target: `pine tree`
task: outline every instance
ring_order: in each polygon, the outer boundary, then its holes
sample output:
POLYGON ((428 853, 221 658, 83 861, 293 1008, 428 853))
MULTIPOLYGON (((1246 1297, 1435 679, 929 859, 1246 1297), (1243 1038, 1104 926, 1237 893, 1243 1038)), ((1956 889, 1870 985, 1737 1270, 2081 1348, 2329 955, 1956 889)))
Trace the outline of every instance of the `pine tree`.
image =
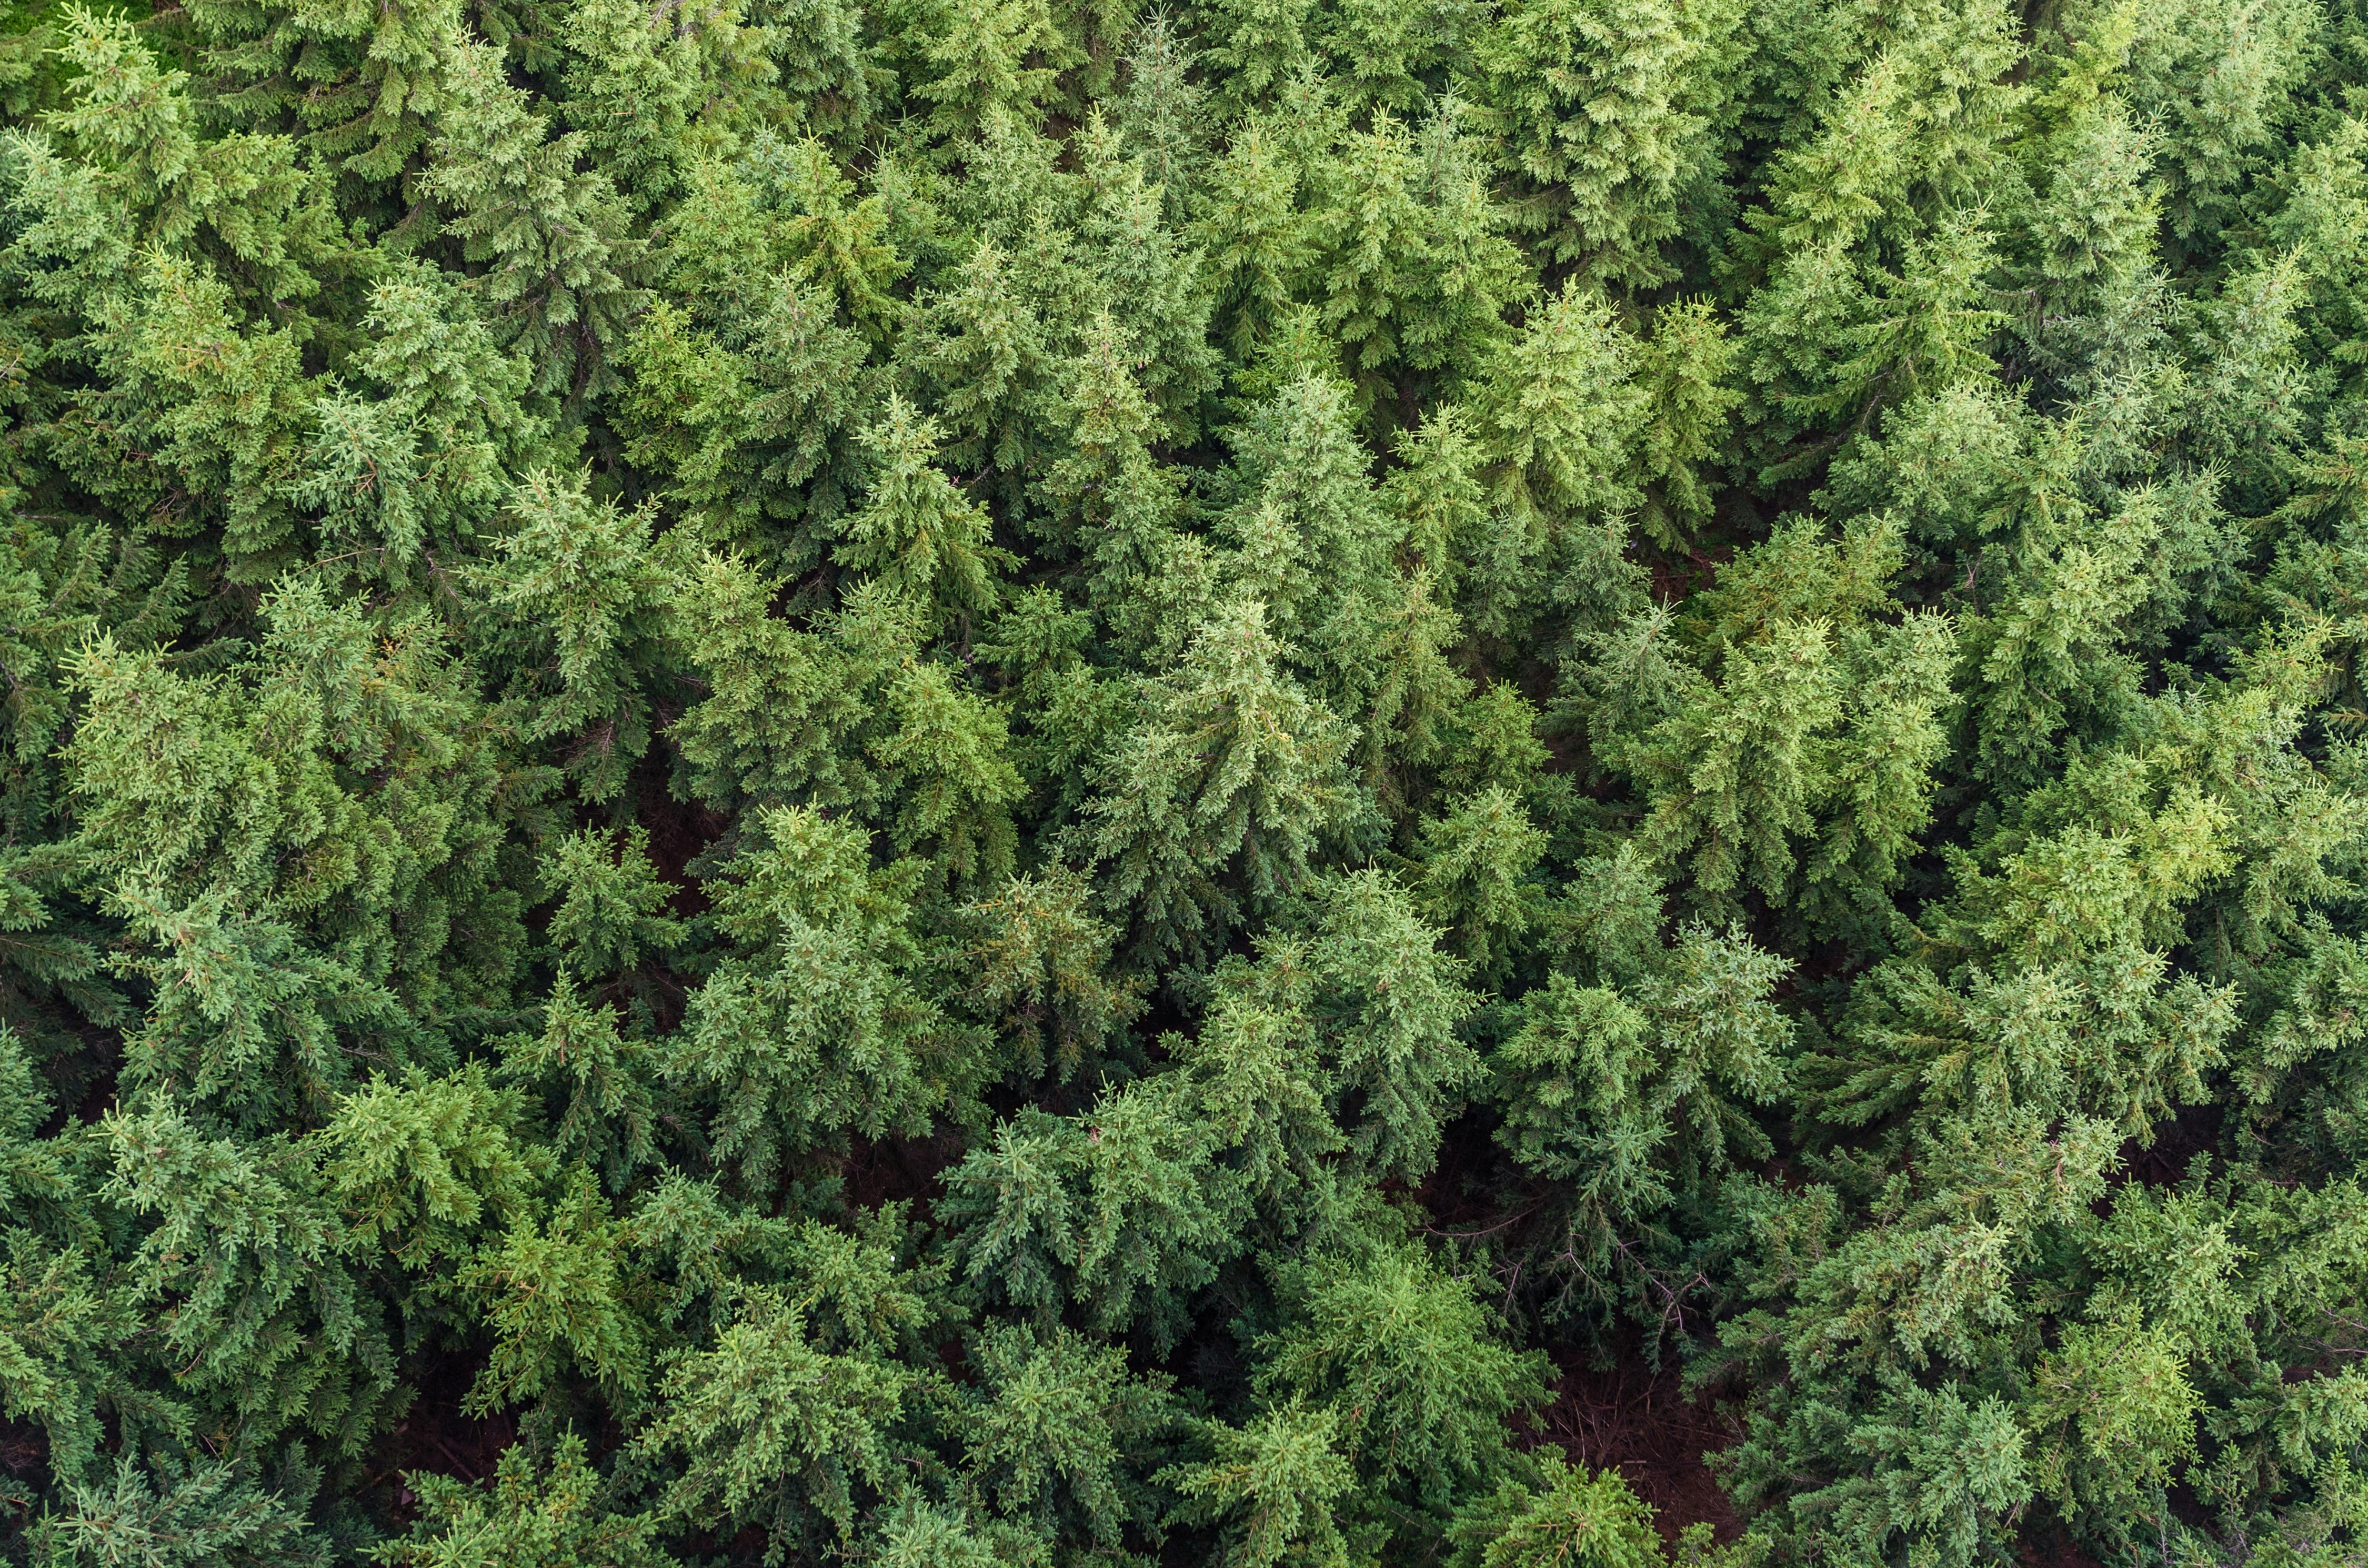
POLYGON ((1671 277, 1660 247, 1678 234, 1677 192, 1688 162, 1701 156, 1703 125, 1695 110, 1700 90, 1688 79, 1713 28, 1677 7, 1653 3, 1577 4, 1546 0, 1508 6, 1476 44, 1483 102, 1508 145, 1508 164, 1530 190, 1518 210, 1520 226, 1542 236, 1541 246, 1554 261, 1577 264, 1577 276, 1596 286, 1654 287, 1671 277))
POLYGON ((1508 1480, 1494 1495, 1474 1505, 1457 1519, 1453 1531, 1458 1568, 1525 1568, 1546 1561, 1588 1564, 1592 1568, 1643 1568, 1660 1560, 1663 1549, 1652 1524, 1653 1509, 1631 1493, 1615 1471, 1589 1475, 1584 1467, 1571 1466, 1551 1449, 1539 1449, 1537 1483, 1508 1480))
POLYGON ((1024 472, 1035 467, 1052 437, 1044 416, 1055 391, 1060 339, 1058 323, 1045 320, 1046 294, 1075 281, 1057 262, 1042 277, 1042 250, 1034 246, 1017 255, 993 236, 982 239, 951 285, 930 300, 905 354, 921 364, 940 391, 939 404, 954 427, 953 460, 973 468, 989 460, 998 470, 1024 472))
POLYGON ((2351 1568, 2362 1540, 2368 955, 2357 885, 2368 837, 2368 14, 2356 0, 1761 0, 780 1, 761 6, 202 0, 139 16, 0 3, 0 1556, 29 1562, 775 1565, 1049 1568, 1088 1562, 1964 1568, 2019 1560, 2351 1568), (1691 1467, 1696 1426, 1591 1421, 1595 1379, 1719 1405, 1720 1528, 1692 1489, 1631 1489, 1623 1466, 1691 1467))
POLYGON ((484 1318, 495 1333, 492 1352, 467 1400, 468 1408, 486 1413, 543 1394, 569 1377, 598 1388, 613 1407, 632 1408, 647 1376, 646 1333, 625 1296, 623 1227, 612 1219, 594 1184, 580 1173, 541 1221, 522 1214, 476 1254, 456 1277, 460 1289, 480 1299, 484 1318))
POLYGON ((927 982, 927 958, 911 926, 911 895, 918 867, 908 860, 880 870, 871 866, 866 835, 806 808, 770 808, 750 825, 762 833, 714 883, 717 924, 734 950, 694 992, 665 1066, 669 1078, 708 1100, 710 1134, 717 1158, 732 1162, 747 1188, 762 1192, 780 1177, 784 1163, 825 1132, 852 1127, 876 1137, 893 1129, 921 1131, 929 1114, 973 1091, 978 1046, 945 1016, 927 982))
POLYGON ((1128 1374, 1121 1351, 1088 1342, 1062 1328, 1042 1337, 1027 1325, 1001 1325, 971 1348, 971 1363, 979 1370, 978 1392, 959 1419, 965 1431, 969 1484, 1004 1517, 1028 1520, 1046 1536, 1095 1540, 1111 1547, 1156 1522, 1156 1494, 1144 1483, 1145 1462, 1176 1418, 1163 1382, 1140 1381, 1128 1374))
POLYGON ((1457 1035, 1476 1000, 1464 986, 1462 963, 1437 949, 1440 933, 1424 923, 1406 892, 1383 874, 1361 871, 1317 888, 1306 944, 1290 955, 1269 953, 1269 961, 1304 967, 1312 986, 1309 1011, 1334 1063, 1335 1111, 1352 1147, 1372 1170, 1412 1179, 1429 1173, 1452 1092, 1480 1076, 1480 1062, 1457 1035))
POLYGON ((1308 656, 1325 695, 1345 704, 1370 690, 1373 633, 1396 592, 1390 557, 1395 529, 1367 481, 1365 454, 1355 439, 1345 390, 1327 378, 1304 377, 1289 387, 1236 436, 1238 499, 1221 524, 1223 535, 1238 551, 1238 576, 1264 602, 1275 635, 1308 656))
POLYGON ((759 136, 756 146, 768 153, 767 182, 777 216, 783 206, 795 209, 780 225, 780 240, 792 260, 792 276, 835 298, 843 315, 875 343, 892 334, 903 318, 903 304, 889 291, 906 266, 886 236, 887 216, 877 193, 848 202, 858 187, 844 176, 823 143, 810 137, 784 148, 759 136))
POLYGON ((1714 499, 1701 470, 1723 444, 1728 413, 1740 396, 1727 382, 1734 354, 1722 324, 1703 301, 1665 305, 1655 312, 1651 334, 1642 347, 1639 375, 1647 401, 1638 440, 1638 460, 1629 476, 1645 498, 1638 521, 1645 534, 1665 548, 1678 548, 1712 516, 1714 499))
POLYGON ((1287 1325, 1259 1341, 1258 1383, 1270 1396, 1284 1390, 1336 1415, 1341 1422, 1341 1449, 1367 1478, 1431 1506, 1443 1506, 1457 1491, 1492 1481, 1509 1458, 1507 1418, 1543 1399, 1543 1358, 1495 1344, 1465 1282, 1444 1274, 1418 1250, 1383 1245, 1366 1257, 1290 1263, 1278 1268, 1278 1290, 1297 1307, 1287 1325))
POLYGON ((359 1246, 381 1250, 404 1269, 424 1275, 466 1254, 501 1221, 525 1213, 548 1166, 540 1151, 525 1142, 520 1106, 489 1082, 481 1063, 438 1079, 414 1069, 396 1084, 381 1077, 342 1099, 317 1140, 324 1185, 343 1217, 346 1230, 359 1246))
POLYGON ((1483 979, 1503 979, 1527 935, 1542 922, 1541 890, 1531 879, 1547 842, 1519 801, 1501 786, 1491 785, 1421 824, 1418 840, 1422 880, 1419 895, 1425 915, 1441 925, 1456 950, 1483 979))
POLYGON ((1008 810, 1023 796, 1021 778, 1007 756, 1008 729, 999 711, 956 687, 944 665, 920 662, 901 674, 885 694, 897 729, 873 744, 873 755, 895 775, 902 801, 890 826, 893 840, 900 853, 924 849, 950 881, 965 887, 990 884, 1011 872, 1017 840, 1008 810))
MULTIPOLYGON (((111 1169, 105 1194, 136 1223, 138 1241, 127 1248, 131 1299, 165 1318, 157 1349, 167 1384, 251 1431, 250 1443, 301 1432, 316 1436, 333 1451, 358 1452, 393 1418, 397 1393, 393 1349, 375 1301, 360 1292, 344 1254, 346 1238, 312 1151, 284 1136, 251 1143, 212 1135, 159 1096, 142 1108, 118 1111, 103 1129, 111 1169)), ((166 1430, 185 1421, 150 1404, 150 1421, 166 1430)))
POLYGON ((1215 315, 1236 358, 1246 359, 1271 331, 1276 320, 1292 303, 1316 250, 1310 219, 1298 209, 1300 178, 1277 134, 1254 123, 1234 141, 1209 174, 1203 205, 1191 233, 1207 256, 1215 315))
POLYGON ((763 81, 773 72, 738 11, 652 16, 636 6, 597 3, 574 8, 563 28, 570 60, 564 111, 570 126, 582 134, 623 199, 644 211, 660 206, 680 187, 680 161, 698 144, 693 126, 712 106, 729 97, 718 89, 731 77, 763 81))
POLYGON ((1196 1118, 1182 1079, 1167 1074, 1106 1093, 1084 1114, 1058 1119, 1033 1109, 998 1128, 991 1144, 973 1151, 949 1176, 939 1217, 957 1230, 965 1277, 994 1298, 1031 1312, 1049 1327, 1065 1302, 1076 1302, 1100 1333, 1143 1330, 1162 1346, 1172 1346, 1186 1324, 1186 1302, 1244 1245, 1236 1232, 1242 1193, 1219 1164, 1212 1132, 1196 1118))
POLYGON ((1122 61, 1126 81, 1117 105, 1114 124, 1133 155, 1143 164, 1147 181, 1161 190, 1165 210, 1172 220, 1186 214, 1206 153, 1205 92, 1190 75, 1196 56, 1170 18, 1155 11, 1138 26, 1122 61))
POLYGON ((501 539, 490 605, 520 623, 511 635, 532 673, 519 683, 538 711, 526 732, 532 741, 553 742, 587 801, 613 800, 650 744, 650 700, 644 687, 667 663, 662 631, 667 598, 665 575, 650 542, 648 509, 631 511, 590 501, 581 476, 570 481, 537 469, 511 491, 510 510, 517 526, 501 539))
POLYGON ((1284 1404, 1240 1429, 1218 1426, 1209 1432, 1213 1457, 1165 1473, 1184 1502, 1178 1512, 1186 1519, 1217 1518, 1227 1521, 1229 1540, 1223 1562, 1230 1568, 1275 1568, 1285 1563, 1332 1564, 1347 1561, 1347 1542, 1334 1519, 1333 1500, 1352 1490, 1355 1472, 1336 1450, 1337 1419, 1330 1411, 1284 1404))
MULTIPOLYGON (((654 305, 626 347, 636 381, 620 411, 628 452, 636 461, 668 473, 666 494, 697 517, 714 547, 752 554, 770 566, 803 571, 814 565, 860 485, 862 470, 858 437, 877 392, 860 334, 836 322, 829 301, 812 287, 776 278, 752 299, 723 301, 723 321, 706 325, 668 301, 654 305)), ((744 236, 719 223, 724 233, 689 235, 685 245, 745 244, 744 236)))
POLYGON ((498 1040, 504 1077, 541 1091, 547 1107, 558 1107, 550 1119, 552 1149, 561 1159, 579 1161, 598 1173, 611 1191, 626 1187, 637 1168, 655 1163, 658 1111, 656 1053, 632 1026, 620 1029, 616 1009, 581 992, 572 975, 563 969, 553 983, 540 1033, 526 1032, 498 1040))
POLYGON ((662 1417, 645 1427, 637 1444, 653 1456, 676 1456, 679 1468, 659 1498, 662 1517, 712 1517, 712 1509, 763 1531, 772 1559, 851 1534, 860 1501, 891 1481, 898 1448, 886 1429, 916 1391, 916 1375, 895 1362, 861 1355, 829 1352, 813 1344, 801 1307, 770 1291, 753 1291, 711 1349, 683 1354, 666 1372, 662 1417))
POLYGON ((1312 63, 1306 0, 1222 0, 1214 8, 1214 39, 1207 53, 1209 64, 1226 85, 1221 107, 1229 111, 1263 107, 1284 83, 1312 63))
POLYGON ((578 173, 582 132, 552 137, 549 117, 537 111, 503 77, 499 51, 480 41, 455 42, 444 68, 450 96, 431 149, 427 187, 450 212, 445 230, 461 242, 464 258, 484 270, 472 286, 506 340, 526 355, 534 368, 533 390, 580 399, 606 386, 607 365, 642 297, 635 285, 643 263, 612 182, 604 172, 578 173))
POLYGON ((544 453, 550 435, 545 420, 525 407, 528 367, 500 351, 451 275, 416 264, 377 282, 364 323, 373 340, 356 366, 362 388, 329 390, 313 405, 314 434, 292 492, 298 502, 319 510, 322 539, 333 552, 344 545, 358 556, 357 574, 404 585, 487 529, 525 465, 544 453))
POLYGON ((718 803, 751 800, 774 803, 794 801, 834 808, 875 806, 885 788, 860 743, 879 715, 870 699, 913 653, 915 606, 897 596, 871 595, 864 613, 851 619, 860 636, 847 641, 799 627, 772 612, 783 583, 756 572, 745 560, 705 554, 693 564, 669 607, 670 637, 706 694, 674 726, 691 792, 718 803))
POLYGON ((909 597, 924 609, 924 627, 932 631, 950 615, 976 613, 991 608, 996 598, 995 569, 1004 557, 989 541, 989 519, 935 467, 939 437, 934 423, 916 419, 910 407, 892 395, 882 422, 865 435, 875 460, 875 475, 866 505, 847 521, 845 540, 833 554, 840 563, 866 572, 894 593, 909 597))
POLYGON ((1032 1078, 1051 1070, 1064 1079, 1079 1071, 1143 1009, 1138 985, 1106 972, 1114 933, 1087 908, 1091 890, 1076 875, 1061 869, 1042 877, 1013 877, 996 895, 966 909, 974 934, 965 954, 976 975, 968 995, 972 1006, 996 1017, 1016 1053, 1016 1070, 1032 1078))
MULTIPOLYGON (((1769 1147, 1747 1107, 1772 1099, 1786 1079, 1784 1058, 1793 1029, 1770 999, 1786 967, 1733 929, 1722 935, 1696 926, 1681 931, 1677 945, 1637 966, 1598 960, 1594 985, 1558 971, 1526 998, 1518 1024, 1490 1062, 1505 1119, 1496 1136, 1518 1164, 1559 1184, 1554 1241, 1546 1266, 1564 1304, 1596 1310, 1648 1296, 1658 1233, 1673 1205, 1700 1201, 1734 1164, 1769 1147)), ((1656 1307, 1668 1305, 1666 1285, 1656 1307)))
POLYGON ((211 1099, 243 1118, 297 1104, 319 1109, 347 1083, 340 1032, 402 1052, 419 1028, 504 995, 523 944, 522 899, 505 884, 504 814, 533 799, 502 801, 503 757, 474 720, 482 711, 436 627, 416 616, 373 631, 356 606, 333 606, 315 585, 296 584, 269 606, 270 627, 254 659, 229 676, 182 676, 156 652, 127 653, 102 638, 73 671, 89 706, 68 758, 81 849, 110 903, 141 935, 115 960, 156 987, 157 1005, 136 1036, 130 1077, 211 1099))
POLYGON ((617 1514, 602 1505, 603 1481, 587 1460, 587 1447, 582 1436, 571 1430, 543 1456, 532 1453, 525 1442, 505 1449, 491 1485, 471 1486, 431 1471, 415 1478, 422 1511, 409 1536, 382 1548, 386 1561, 410 1568, 455 1568, 498 1552, 504 1560, 546 1568, 589 1560, 608 1561, 621 1568, 663 1568, 672 1561, 655 1540, 655 1521, 644 1514, 617 1514))
POLYGON ((1778 621, 1764 650, 1737 649, 1728 656, 1722 687, 1702 688, 1679 711, 1616 756, 1637 776, 1652 803, 1643 839, 1652 851, 1671 866, 1684 861, 1709 908, 1723 909, 1746 887, 1780 898, 1795 868, 1792 839, 1814 831, 1810 805, 1819 788, 1812 737, 1841 718, 1841 672, 1830 653, 1824 625, 1778 621))
POLYGON ((293 1488, 271 1488, 229 1463, 216 1462, 182 1467, 167 1461, 152 1473, 129 1456, 118 1460, 108 1483, 71 1486, 64 1500, 66 1506, 37 1521, 32 1533, 37 1549, 56 1559, 105 1561, 135 1550, 149 1562, 256 1564, 276 1561, 310 1564, 331 1562, 331 1547, 307 1525, 304 1497, 293 1488))
POLYGON ((1175 677, 1146 687, 1138 718, 1103 761, 1101 791, 1084 807, 1080 843, 1099 868, 1103 898, 1111 909, 1127 913, 1139 940, 1156 951, 1196 949, 1234 921, 1244 903, 1269 903, 1304 881, 1316 828, 1347 791, 1339 766, 1347 740, 1340 722, 1275 666, 1279 650, 1262 605, 1253 599, 1220 612, 1197 631, 1175 677))
POLYGON ((1332 1112, 1338 1081, 1309 1015, 1313 998, 1308 974, 1292 948, 1253 967, 1236 960, 1216 971, 1217 994, 1194 1039, 1172 1042, 1178 1059, 1189 1073, 1196 1112, 1224 1142, 1228 1170, 1237 1171, 1261 1225, 1273 1234, 1295 1240, 1307 1228, 1311 1210, 1320 1214, 1332 1184, 1332 1158, 1349 1145, 1332 1112))
POLYGON ((1519 604, 1535 591, 1522 572, 1557 536, 1591 514, 1625 512, 1636 497, 1621 456, 1649 407, 1635 384, 1636 347, 1602 301, 1568 285, 1534 314, 1523 333, 1500 347, 1474 394, 1491 501, 1516 532, 1493 565, 1499 579, 1512 579, 1496 591, 1519 604))
POLYGON ((940 0, 932 6, 921 51, 924 67, 913 92, 932 106, 928 118, 932 132, 951 141, 972 138, 996 120, 1021 118, 1045 101, 1059 66, 1067 63, 1070 48, 1041 0, 940 0))

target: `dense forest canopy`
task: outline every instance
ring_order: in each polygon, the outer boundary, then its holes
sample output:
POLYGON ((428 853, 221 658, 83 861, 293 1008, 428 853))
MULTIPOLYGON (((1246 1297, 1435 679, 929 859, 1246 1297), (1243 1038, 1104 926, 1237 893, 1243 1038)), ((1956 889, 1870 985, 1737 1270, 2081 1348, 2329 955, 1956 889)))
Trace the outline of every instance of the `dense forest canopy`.
POLYGON ((153 12, 8 0, 0 79, 0 1558, 29 1567, 784 1568, 786 1564, 1841 1568, 2358 1568, 2368 1537, 2368 6, 2360 0, 159 0, 153 12), (1728 1500, 1687 1516, 1561 1417, 1613 1370, 1646 1381, 1728 1500))

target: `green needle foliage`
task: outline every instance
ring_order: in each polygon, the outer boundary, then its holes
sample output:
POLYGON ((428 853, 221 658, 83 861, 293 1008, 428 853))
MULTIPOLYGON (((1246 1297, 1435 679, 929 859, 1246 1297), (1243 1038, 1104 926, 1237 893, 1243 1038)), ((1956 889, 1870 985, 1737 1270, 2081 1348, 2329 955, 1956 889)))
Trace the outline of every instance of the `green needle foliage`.
POLYGON ((196 0, 151 7, 0 5, 0 1564, 9 1568, 2360 1568, 2368 1525, 2368 9, 2348 0, 196 0), (1704 1461, 1731 1508, 1590 1442, 1590 1369, 1690 1393, 1723 1433, 1704 1461))

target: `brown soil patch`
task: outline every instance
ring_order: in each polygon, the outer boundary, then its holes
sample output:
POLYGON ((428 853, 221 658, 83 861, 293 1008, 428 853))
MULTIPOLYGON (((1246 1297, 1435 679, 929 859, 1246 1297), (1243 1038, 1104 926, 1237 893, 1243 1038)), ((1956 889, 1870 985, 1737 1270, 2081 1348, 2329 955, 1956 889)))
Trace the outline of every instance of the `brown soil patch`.
POLYGON ((1617 1469, 1641 1498, 1655 1507, 1655 1524, 1671 1542, 1687 1525, 1707 1521, 1722 1544, 1740 1534, 1741 1520, 1703 1459, 1735 1442, 1737 1435, 1708 1393, 1689 1400, 1680 1387, 1679 1370, 1672 1356, 1656 1371, 1638 1350, 1624 1353, 1608 1369, 1582 1360, 1565 1364, 1553 1401, 1540 1418, 1541 1436, 1561 1446, 1572 1460, 1593 1470, 1617 1469))

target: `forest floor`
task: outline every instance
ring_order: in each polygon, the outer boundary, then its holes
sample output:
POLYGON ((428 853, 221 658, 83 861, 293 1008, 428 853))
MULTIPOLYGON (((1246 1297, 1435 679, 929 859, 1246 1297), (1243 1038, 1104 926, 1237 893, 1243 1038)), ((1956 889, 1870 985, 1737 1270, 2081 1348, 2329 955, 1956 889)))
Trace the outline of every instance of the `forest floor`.
POLYGON ((1680 1388, 1681 1369, 1673 1355, 1655 1369, 1638 1346, 1623 1346, 1617 1360, 1606 1369, 1588 1358, 1572 1358, 1562 1365, 1553 1401, 1539 1419, 1540 1437, 1561 1446, 1573 1462, 1593 1470, 1617 1469, 1641 1498, 1654 1507, 1656 1526, 1671 1543, 1687 1525, 1708 1521, 1722 1544, 1740 1534, 1741 1522, 1704 1459, 1731 1444, 1737 1434, 1709 1392, 1690 1399, 1680 1388))

